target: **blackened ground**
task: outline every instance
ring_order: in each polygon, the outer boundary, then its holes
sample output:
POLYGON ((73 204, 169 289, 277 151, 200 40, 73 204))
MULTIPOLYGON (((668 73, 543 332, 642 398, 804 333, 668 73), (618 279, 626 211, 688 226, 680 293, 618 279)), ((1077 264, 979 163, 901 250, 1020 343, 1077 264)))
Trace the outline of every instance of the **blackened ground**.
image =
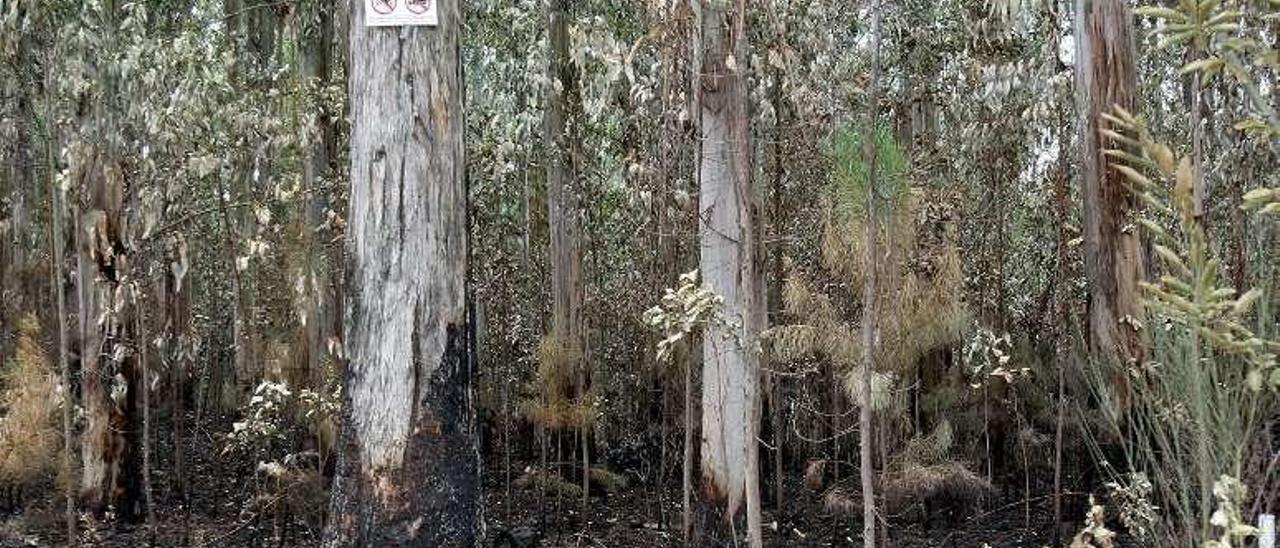
MULTIPOLYGON (((328 499, 321 484, 297 484, 283 496, 274 495, 262 475, 253 473, 257 460, 247 455, 223 455, 219 436, 230 428, 230 418, 207 418, 187 441, 187 480, 192 497, 185 504, 175 493, 170 454, 153 458, 156 507, 154 546, 230 548, 235 547, 316 547, 328 499)), ((594 492, 584 516, 579 497, 542 497, 536 486, 518 487, 518 478, 531 463, 512 463, 512 484, 508 495, 505 468, 495 459, 484 468, 485 520, 489 546, 560 548, 626 548, 680 546, 680 493, 678 481, 660 492, 651 485, 634 484, 613 494, 594 492)), ((909 506, 889 519, 889 548, 1022 548, 1038 548, 1052 544, 1050 499, 1034 492, 1027 526, 1022 492, 1015 490, 979 503, 934 504, 925 520, 919 506, 909 506)), ((827 511, 823 492, 803 488, 798 473, 785 488, 789 495, 779 511, 767 500, 764 515, 766 547, 860 546, 860 510, 827 511)), ((20 508, 0 509, 0 548, 35 546, 66 546, 61 501, 53 495, 51 482, 28 491, 20 508)), ((145 546, 147 534, 142 524, 103 523, 83 515, 80 525, 81 546, 116 548, 145 546)), ((1082 494, 1064 500, 1063 544, 1080 528, 1086 500, 1082 494)), ((170 447, 164 425, 158 425, 157 447, 170 447)), ((844 485, 849 499, 859 500, 855 485, 844 485)))

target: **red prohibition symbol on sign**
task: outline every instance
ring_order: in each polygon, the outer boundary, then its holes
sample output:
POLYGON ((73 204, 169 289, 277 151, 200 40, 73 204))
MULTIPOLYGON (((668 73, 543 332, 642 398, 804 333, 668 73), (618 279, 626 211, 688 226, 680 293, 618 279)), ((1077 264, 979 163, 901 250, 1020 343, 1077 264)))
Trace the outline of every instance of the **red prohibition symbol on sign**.
POLYGON ((371 4, 374 11, 380 14, 386 15, 392 13, 395 8, 397 0, 371 0, 371 4))
POLYGON ((430 10, 432 0, 406 0, 406 6, 408 10, 416 14, 422 14, 430 10))

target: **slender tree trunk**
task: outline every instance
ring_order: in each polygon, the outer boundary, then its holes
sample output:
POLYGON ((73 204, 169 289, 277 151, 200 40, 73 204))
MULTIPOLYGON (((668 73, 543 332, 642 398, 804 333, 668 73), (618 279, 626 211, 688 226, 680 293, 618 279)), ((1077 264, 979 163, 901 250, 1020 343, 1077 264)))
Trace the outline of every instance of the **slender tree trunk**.
POLYGON ((146 357, 149 341, 144 311, 141 293, 136 287, 132 289, 136 314, 135 318, 137 338, 135 343, 137 355, 140 393, 142 418, 142 429, 141 438, 143 495, 146 515, 146 541, 148 546, 153 545, 156 532, 153 499, 153 490, 151 474, 151 451, 150 384, 148 380, 147 361, 146 357))
POLYGON ((873 427, 872 395, 877 317, 876 302, 876 241, 878 237, 878 214, 875 202, 878 168, 876 140, 879 109, 880 48, 882 0, 874 0, 872 29, 872 68, 863 141, 863 152, 867 175, 865 256, 863 269, 865 273, 863 296, 861 387, 861 405, 859 410, 860 470, 863 501, 863 545, 868 548, 876 547, 876 516, 872 451, 873 427))
MULTIPOLYGON (((1068 243, 1069 235, 1067 229, 1069 217, 1068 160, 1068 149, 1070 127, 1063 107, 1059 106, 1057 110, 1057 136, 1059 148, 1054 188, 1054 209, 1057 215, 1055 221, 1057 228, 1055 286, 1052 291, 1052 300, 1055 319, 1052 333, 1056 380, 1056 409, 1053 468, 1053 525, 1052 534, 1053 546, 1062 546, 1062 470, 1063 436, 1066 408, 1065 378, 1066 354, 1063 350, 1071 335, 1071 319, 1069 297, 1068 243)), ((1061 17, 1057 2, 1050 2, 1049 7, 1050 63, 1058 72, 1065 69, 1059 58, 1059 22, 1061 17)))
MULTIPOLYGON (((1192 138, 1193 196, 1193 215, 1204 225, 1208 219, 1206 206, 1207 194, 1207 188, 1202 164, 1203 152, 1203 126, 1201 122, 1203 97, 1202 72, 1197 70, 1191 76, 1190 88, 1191 98, 1190 111, 1188 118, 1192 138)), ((1201 58, 1201 46, 1197 41, 1193 41, 1190 51, 1189 62, 1195 62, 1201 58)))
MULTIPOLYGON (((782 289, 784 282, 784 234, 783 195, 786 170, 783 159, 783 146, 785 122, 785 106, 782 90, 782 69, 773 70, 773 108, 775 115, 775 126, 773 150, 773 173, 771 187, 773 243, 771 247, 773 278, 768 299, 769 309, 772 313, 771 324, 780 326, 783 307, 782 298, 782 289)), ((772 431, 774 475, 774 495, 775 511, 781 511, 785 495, 784 482, 782 408, 782 387, 783 377, 771 374, 768 389, 770 393, 770 427, 772 431)))
POLYGON ((694 362, 692 353, 688 353, 683 357, 684 377, 684 422, 682 476, 682 531, 685 546, 691 546, 693 525, 692 510, 693 443, 694 431, 693 408, 693 382, 692 378, 694 362))
POLYGON ((759 522, 750 515, 759 508, 756 475, 752 475, 753 451, 758 451, 756 415, 758 391, 758 355, 752 351, 757 337, 759 296, 753 216, 746 70, 748 65, 745 0, 733 2, 696 2, 700 25, 694 54, 700 59, 698 89, 702 137, 699 214, 703 284, 724 298, 723 315, 732 325, 712 325, 705 330, 703 354, 701 462, 702 492, 708 524, 706 534, 726 540, 733 537, 733 519, 747 498, 749 535, 753 546, 760 545, 759 522))
POLYGON ((52 220, 52 242, 53 248, 51 285, 55 293, 59 367, 63 398, 62 402, 63 450, 61 457, 61 474, 66 486, 65 491, 65 522, 68 546, 78 545, 76 531, 77 517, 72 477, 73 428, 72 397, 73 391, 68 354, 68 345, 66 325, 67 316, 65 298, 64 246, 66 234, 62 226, 64 211, 63 193, 57 186, 55 178, 50 177, 50 194, 52 198, 51 216, 52 220))
MULTIPOLYGON (((326 110, 320 110, 314 121, 314 134, 308 135, 303 164, 303 185, 308 191, 301 223, 301 239, 306 248, 304 278, 307 284, 304 329, 307 372, 313 386, 324 386, 324 363, 328 355, 327 342, 341 332, 340 318, 334 313, 334 268, 328 261, 328 232, 321 229, 326 223, 326 212, 331 206, 329 200, 331 193, 331 153, 336 142, 333 116, 326 110)), ((309 15, 301 25, 301 76, 307 82, 323 89, 330 84, 333 37, 333 0, 316 0, 314 20, 309 15)))
POLYGON ((353 6, 350 25, 351 191, 347 237, 349 298, 345 337, 348 360, 345 378, 343 427, 329 520, 323 547, 382 546, 472 547, 482 540, 479 458, 473 399, 472 331, 469 327, 467 192, 464 174, 462 68, 460 62, 461 5, 455 0, 438 1, 439 27, 365 27, 364 3, 353 6))
MULTIPOLYGON (((1127 228, 1129 213, 1134 207, 1134 198, 1126 189, 1121 175, 1108 166, 1103 150, 1113 145, 1106 142, 1100 132, 1105 122, 1100 115, 1117 106, 1133 111, 1135 82, 1133 23, 1128 4, 1121 0, 1076 0, 1076 83, 1077 105, 1081 118, 1081 162, 1086 268, 1090 284, 1089 321, 1090 345, 1098 355, 1126 361, 1142 361, 1144 352, 1137 326, 1142 317, 1137 284, 1144 276, 1138 229, 1127 228)), ((1128 380, 1124 373, 1114 375, 1119 403, 1124 406, 1128 400, 1128 380)))
MULTIPOLYGON (((582 309, 584 298, 581 241, 577 200, 578 159, 580 155, 577 70, 570 57, 569 24, 571 2, 567 0, 548 0, 548 32, 551 51, 548 71, 551 83, 544 113, 544 141, 548 148, 547 178, 552 288, 552 337, 578 351, 569 353, 577 358, 571 365, 574 389, 573 400, 579 405, 584 404, 589 377, 582 309)), ((582 508, 585 513, 589 500, 589 426, 585 422, 577 426, 582 446, 582 508)))
POLYGON ((185 460, 187 380, 192 371, 190 331, 191 322, 188 284, 186 278, 189 267, 185 239, 179 234, 167 244, 166 259, 167 267, 164 274, 165 344, 164 355, 167 362, 166 368, 170 376, 170 394, 169 399, 171 419, 173 423, 173 464, 171 488, 175 491, 185 513, 189 510, 185 460))

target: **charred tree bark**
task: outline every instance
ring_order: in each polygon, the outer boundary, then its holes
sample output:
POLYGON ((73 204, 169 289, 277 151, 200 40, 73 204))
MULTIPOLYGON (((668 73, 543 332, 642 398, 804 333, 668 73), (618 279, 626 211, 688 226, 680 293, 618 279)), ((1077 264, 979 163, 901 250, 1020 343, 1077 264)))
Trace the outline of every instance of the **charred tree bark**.
MULTIPOLYGON (((1126 2, 1119 0, 1076 0, 1076 104, 1081 116, 1081 171, 1086 272, 1090 282, 1089 317, 1090 347, 1105 360, 1142 361, 1144 353, 1138 327, 1141 316, 1138 288, 1144 270, 1138 230, 1129 226, 1128 216, 1134 205, 1134 198, 1125 188, 1122 176, 1108 166, 1103 150, 1114 145, 1105 141, 1101 133, 1105 123, 1101 115, 1117 106, 1133 111, 1136 80, 1132 16, 1126 2)), ((1122 403, 1127 400, 1127 376, 1116 374, 1117 390, 1122 403)))
POLYGON ((73 416, 71 398, 74 393, 71 379, 69 355, 69 344, 66 326, 67 318, 66 301, 66 272, 64 268, 64 250, 66 235, 63 228, 64 196, 56 183, 56 178, 50 177, 52 252, 52 287, 54 294, 58 339, 58 359, 60 379, 64 399, 62 407, 63 449, 61 457, 61 473, 66 482, 64 516, 68 545, 76 545, 76 530, 77 522, 72 470, 73 432, 73 416))
POLYGON ((187 381, 193 370, 191 359, 191 315, 189 291, 185 278, 189 269, 186 241, 179 233, 166 243, 166 267, 163 276, 164 346, 162 355, 169 375, 169 397, 170 413, 173 424, 173 480, 171 487, 182 504, 184 511, 189 510, 188 499, 189 495, 185 470, 185 458, 187 381))
POLYGON ((129 274, 128 249, 123 224, 125 186, 123 169, 96 151, 83 152, 74 171, 79 183, 80 203, 77 235, 82 374, 82 399, 88 423, 81 439, 82 459, 81 499, 91 511, 100 512, 112 506, 125 520, 136 517, 139 473, 135 457, 138 429, 135 412, 139 387, 134 357, 122 349, 130 340, 130 312, 122 285, 129 274))
POLYGON ((702 545, 732 538, 734 516, 746 501, 751 545, 760 546, 758 475, 753 465, 757 464, 758 354, 753 351, 761 318, 753 221, 746 67, 748 62, 744 0, 733 2, 694 2, 700 36, 695 41, 695 57, 699 59, 698 101, 702 135, 699 208, 700 260, 704 284, 724 298, 723 314, 729 325, 713 325, 705 329, 702 400, 701 476, 707 539, 699 539, 702 545))
POLYGON ((482 536, 478 445, 472 397, 473 368, 467 285, 468 245, 460 53, 461 9, 456 0, 438 2, 439 27, 365 27, 364 3, 353 5, 350 28, 351 159, 347 278, 345 412, 330 514, 323 545, 327 547, 374 546, 474 547, 482 536))

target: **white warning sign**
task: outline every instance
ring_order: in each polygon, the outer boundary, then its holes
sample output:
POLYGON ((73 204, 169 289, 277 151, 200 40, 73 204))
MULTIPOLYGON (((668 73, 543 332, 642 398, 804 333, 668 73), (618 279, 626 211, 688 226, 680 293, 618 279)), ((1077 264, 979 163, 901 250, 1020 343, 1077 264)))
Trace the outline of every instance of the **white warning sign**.
POLYGON ((366 26, 374 27, 387 26, 437 26, 438 22, 436 0, 364 0, 365 6, 365 20, 366 26))

